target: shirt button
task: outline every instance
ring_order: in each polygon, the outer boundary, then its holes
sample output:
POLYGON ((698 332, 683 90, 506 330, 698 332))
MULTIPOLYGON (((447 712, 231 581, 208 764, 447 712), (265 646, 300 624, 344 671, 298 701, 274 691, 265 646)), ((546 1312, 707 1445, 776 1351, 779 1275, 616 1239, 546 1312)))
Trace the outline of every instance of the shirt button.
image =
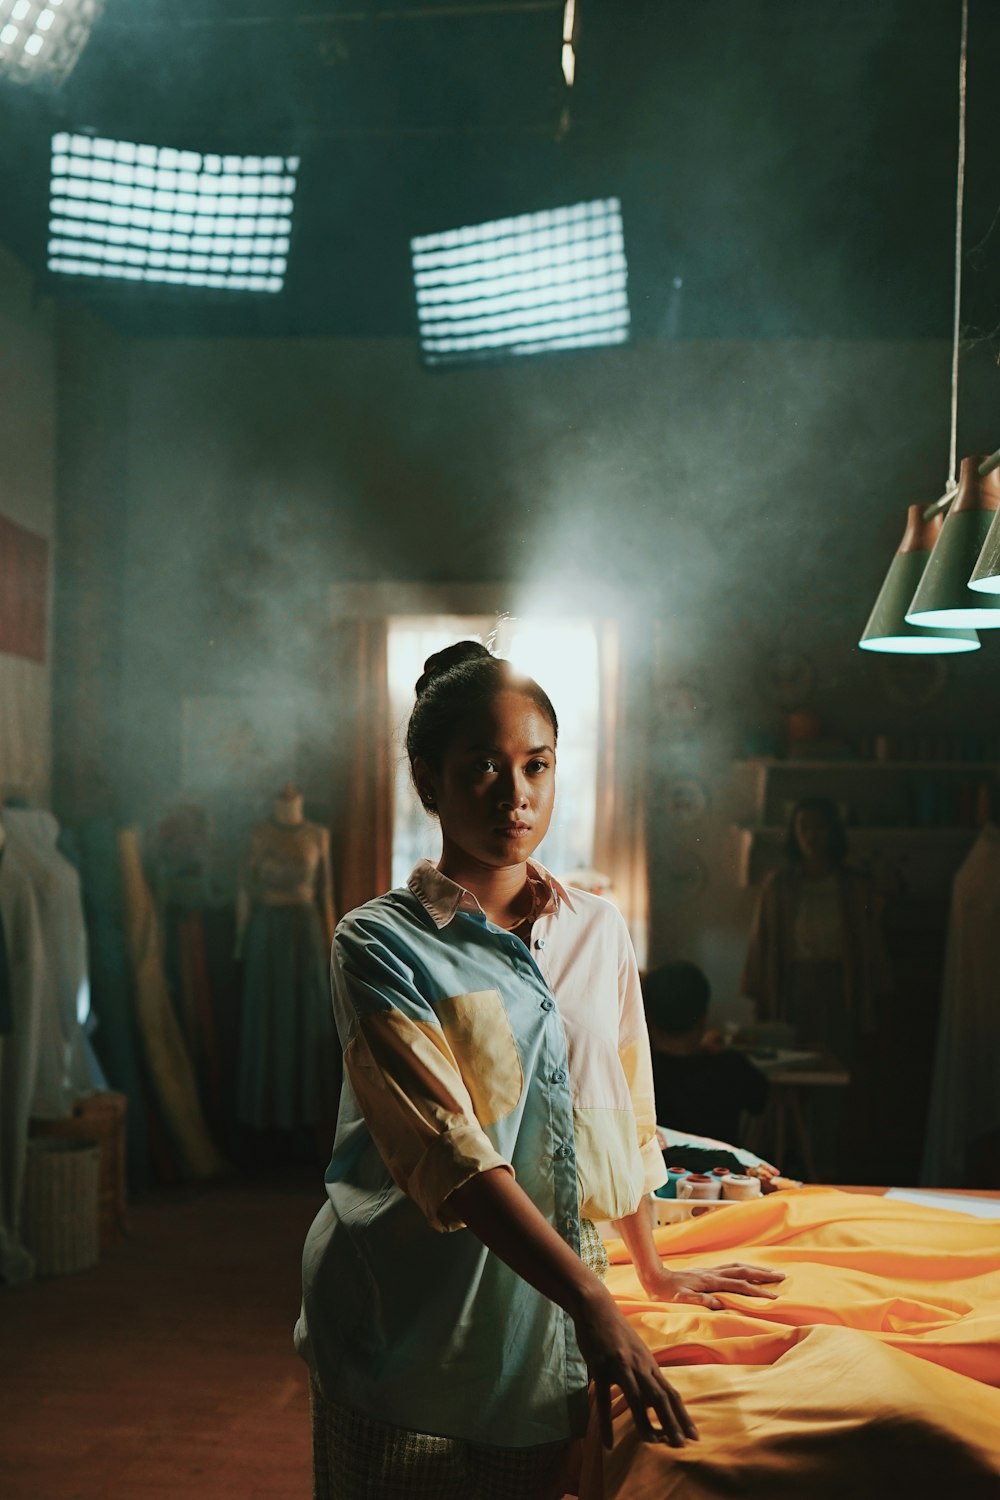
POLYGON ((575 1233, 577 1226, 577 1222, 574 1218, 568 1217, 561 1220, 561 1228, 565 1234, 570 1234, 575 1233))
POLYGON ((565 1160, 571 1155, 571 1149, 567 1144, 563 1143, 555 1147, 553 1154, 555 1160, 565 1160))
POLYGON ((550 1074, 550 1081, 555 1084, 564 1084, 567 1080, 568 1076, 565 1070, 561 1068, 557 1068, 550 1074))
POLYGON ((535 948, 540 950, 545 948, 546 944, 546 940, 543 938, 539 938, 535 940, 535 948))
POLYGON ((553 998, 549 996, 544 997, 540 1003, 540 1008, 544 1011, 550 1011, 554 1009, 555 1003, 553 998))

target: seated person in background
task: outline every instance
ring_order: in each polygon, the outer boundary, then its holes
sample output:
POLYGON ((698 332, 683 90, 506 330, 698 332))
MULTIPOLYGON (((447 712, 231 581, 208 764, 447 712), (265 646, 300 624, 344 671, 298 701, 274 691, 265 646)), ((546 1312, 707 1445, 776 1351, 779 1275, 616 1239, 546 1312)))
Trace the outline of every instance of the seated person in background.
POLYGON ((768 1079, 741 1053, 707 1043, 705 1025, 711 993, 707 978, 695 964, 675 961, 648 973, 642 985, 651 1046, 657 1122, 663 1126, 739 1144, 740 1116, 743 1110, 757 1115, 763 1107, 768 1093, 768 1079))

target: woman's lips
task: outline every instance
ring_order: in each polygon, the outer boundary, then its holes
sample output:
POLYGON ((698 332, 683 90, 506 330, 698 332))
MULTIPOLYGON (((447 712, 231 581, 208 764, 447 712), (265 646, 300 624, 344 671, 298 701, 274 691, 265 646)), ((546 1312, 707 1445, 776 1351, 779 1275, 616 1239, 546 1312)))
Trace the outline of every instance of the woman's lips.
POLYGON ((508 840, 516 840, 527 836, 531 830, 529 825, 522 823, 510 825, 504 825, 496 829, 496 832, 508 840))

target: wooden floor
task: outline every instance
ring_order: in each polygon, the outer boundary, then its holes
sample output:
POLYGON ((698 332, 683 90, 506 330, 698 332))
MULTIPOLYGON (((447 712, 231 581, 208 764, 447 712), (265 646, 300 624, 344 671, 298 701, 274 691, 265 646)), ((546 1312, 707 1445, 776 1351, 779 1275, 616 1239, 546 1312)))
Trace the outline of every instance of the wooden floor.
POLYGON ((306 1371, 290 1344, 298 1308, 300 1253, 306 1230, 323 1197, 321 1175, 300 1173, 293 1181, 219 1185, 161 1192, 130 1208, 130 1236, 92 1271, 0 1290, 0 1494, 7 1500, 305 1500, 312 1496, 306 1371))

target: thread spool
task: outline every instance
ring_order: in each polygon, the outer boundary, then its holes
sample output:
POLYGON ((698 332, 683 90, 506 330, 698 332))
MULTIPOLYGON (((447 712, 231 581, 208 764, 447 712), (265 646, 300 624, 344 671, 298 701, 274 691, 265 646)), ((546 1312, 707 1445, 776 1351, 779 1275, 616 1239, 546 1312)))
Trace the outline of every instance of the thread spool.
POLYGON ((722 1198, 731 1201, 745 1201, 761 1197, 761 1185, 759 1180, 753 1177, 736 1174, 731 1174, 722 1184, 722 1198))
POLYGON ((689 1174, 677 1184, 677 1195, 679 1199, 694 1201, 716 1201, 720 1199, 722 1184, 718 1178, 707 1174, 689 1174))
POLYGON ((668 1177, 666 1182, 655 1190, 655 1196, 664 1199, 673 1200, 677 1198, 678 1194, 677 1190, 678 1184, 682 1179, 689 1175, 686 1169, 680 1168, 674 1168, 667 1166, 668 1177))

